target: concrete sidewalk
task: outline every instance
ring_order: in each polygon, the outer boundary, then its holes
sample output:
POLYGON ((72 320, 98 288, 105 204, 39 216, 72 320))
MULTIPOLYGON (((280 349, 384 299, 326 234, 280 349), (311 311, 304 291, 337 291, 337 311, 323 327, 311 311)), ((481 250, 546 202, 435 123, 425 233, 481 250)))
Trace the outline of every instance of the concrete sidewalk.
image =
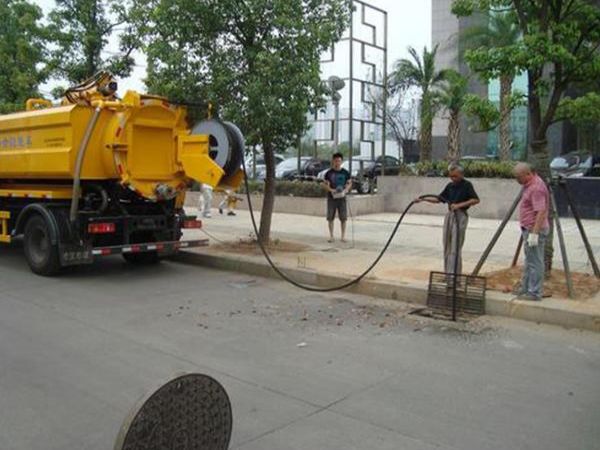
MULTIPOLYGON (((326 239, 326 222, 321 218, 289 214, 273 214, 272 239, 293 244, 273 253, 274 262, 306 281, 323 285, 336 285, 335 280, 349 279, 363 272, 375 258, 388 238, 398 218, 397 214, 381 214, 361 216, 348 223, 348 242, 329 244, 326 239)), ((357 291, 365 294, 424 303, 430 271, 442 270, 442 216, 426 215, 408 215, 387 253, 357 291)), ((195 258, 196 262, 242 271, 251 266, 254 274, 269 276, 271 271, 259 250, 251 246, 234 245, 254 235, 248 211, 239 211, 237 217, 221 216, 214 210, 213 218, 204 220, 205 231, 212 237, 211 248, 197 250, 204 258, 195 258)), ((572 300, 554 297, 537 304, 516 301, 509 295, 489 291, 487 312, 543 322, 600 330, 600 295, 584 300, 572 300), (574 321, 573 314, 582 316, 574 321)), ((471 219, 463 253, 465 274, 472 270, 499 225, 499 220, 471 219)), ((510 222, 483 269, 482 274, 510 267, 519 237, 518 223, 510 222)), ((574 221, 563 220, 571 270, 590 273, 591 267, 574 221)), ((600 254, 600 221, 585 221, 586 232, 596 254, 600 254)), ((186 238, 205 236, 201 231, 186 232, 186 238)), ((555 268, 563 268, 557 245, 555 268)), ((196 209, 190 209, 188 213, 196 213, 196 209)))

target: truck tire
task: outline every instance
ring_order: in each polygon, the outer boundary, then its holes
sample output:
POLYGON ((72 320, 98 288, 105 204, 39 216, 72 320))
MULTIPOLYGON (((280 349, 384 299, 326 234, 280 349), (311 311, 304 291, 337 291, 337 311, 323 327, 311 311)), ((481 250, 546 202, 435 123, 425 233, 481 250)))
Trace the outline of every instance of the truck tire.
POLYGON ((149 265, 156 264, 160 262, 160 258, 157 252, 153 252, 133 253, 123 253, 123 257, 125 261, 132 264, 143 265, 149 265))
POLYGON ((51 237, 50 226, 44 218, 38 214, 34 214, 29 217, 26 223, 24 230, 24 251, 27 262, 33 272, 39 275, 46 276, 51 276, 57 274, 61 268, 57 244, 52 244, 51 237))

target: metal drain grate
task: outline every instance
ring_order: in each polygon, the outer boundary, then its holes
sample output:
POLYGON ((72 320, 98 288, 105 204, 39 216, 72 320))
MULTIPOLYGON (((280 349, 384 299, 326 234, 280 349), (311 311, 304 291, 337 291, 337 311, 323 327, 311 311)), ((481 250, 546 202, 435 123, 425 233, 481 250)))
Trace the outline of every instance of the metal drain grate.
POLYGON ((447 315, 452 315, 453 310, 454 288, 454 280, 456 280, 456 301, 455 310, 456 314, 485 315, 485 307, 486 277, 466 275, 456 275, 440 272, 431 272, 430 275, 427 305, 431 309, 447 315))

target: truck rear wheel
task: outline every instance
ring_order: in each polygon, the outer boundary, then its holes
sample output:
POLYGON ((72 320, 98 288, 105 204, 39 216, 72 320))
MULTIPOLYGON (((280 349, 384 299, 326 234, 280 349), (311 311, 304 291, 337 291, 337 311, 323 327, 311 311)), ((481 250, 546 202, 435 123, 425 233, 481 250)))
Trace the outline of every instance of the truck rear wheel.
POLYGON ((52 244, 50 226, 43 217, 37 214, 33 214, 27 221, 24 231, 24 250, 26 259, 32 271, 38 275, 49 276, 53 275, 59 272, 61 267, 59 257, 57 244, 52 244))

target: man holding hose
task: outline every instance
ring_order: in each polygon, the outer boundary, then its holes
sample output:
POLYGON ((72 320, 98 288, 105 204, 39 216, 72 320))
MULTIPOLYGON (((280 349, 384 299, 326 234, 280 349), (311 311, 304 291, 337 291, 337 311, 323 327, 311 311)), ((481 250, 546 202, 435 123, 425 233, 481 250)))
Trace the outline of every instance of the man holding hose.
POLYGON ((461 253, 465 238, 468 221, 468 209, 480 203, 479 197, 477 195, 471 182, 464 178, 464 169, 458 164, 453 163, 449 166, 448 170, 451 181, 437 198, 416 199, 416 202, 440 203, 444 203, 448 205, 448 212, 445 217, 443 232, 444 260, 444 272, 462 274, 462 260, 461 253), (455 268, 456 254, 458 249, 458 266, 455 268), (456 221, 458 221, 458 231, 457 228, 456 221))

